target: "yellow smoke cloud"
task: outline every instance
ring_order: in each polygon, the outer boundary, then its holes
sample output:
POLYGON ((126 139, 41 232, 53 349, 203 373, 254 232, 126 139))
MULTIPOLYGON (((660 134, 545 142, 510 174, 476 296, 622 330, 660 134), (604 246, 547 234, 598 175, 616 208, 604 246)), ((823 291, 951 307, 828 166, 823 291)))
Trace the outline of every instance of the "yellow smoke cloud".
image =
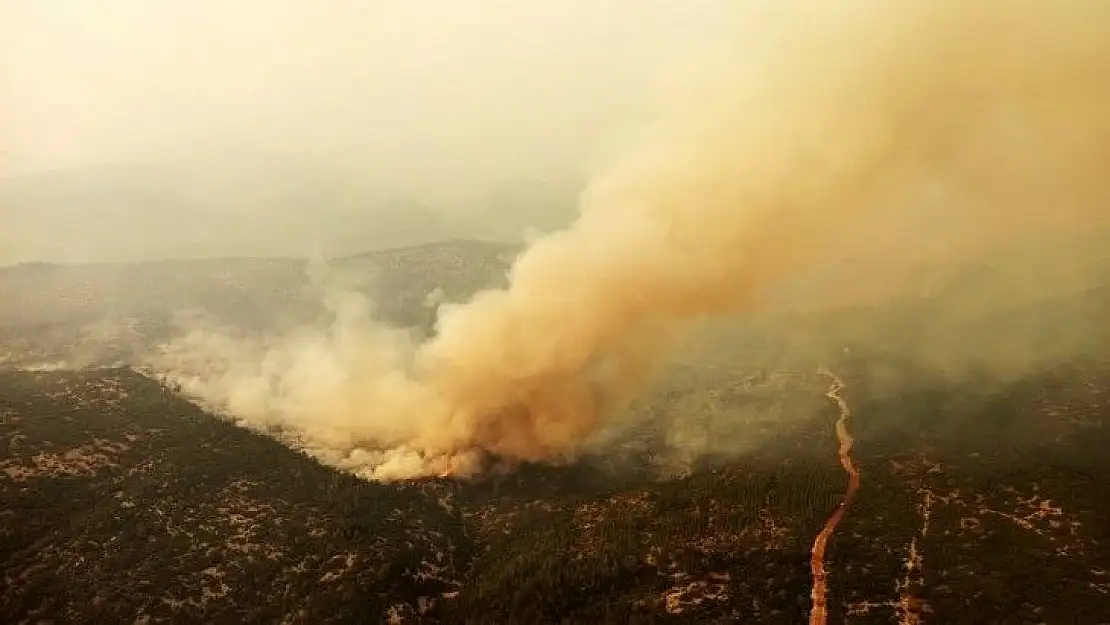
POLYGON ((750 311, 770 289, 800 272, 846 256, 869 257, 888 270, 918 255, 960 256, 1046 233, 1103 227, 1110 200, 1110 52, 1110 3, 1097 1, 929 0, 825 2, 794 1, 744 4, 733 39, 710 46, 674 68, 660 81, 653 116, 629 147, 583 194, 580 219, 568 230, 540 239, 518 258, 507 289, 486 292, 443 313, 437 338, 418 347, 371 323, 343 323, 341 328, 268 347, 262 366, 225 365, 221 375, 196 377, 193 389, 248 417, 275 419, 297 431, 307 446, 344 450, 359 447, 391 450, 344 455, 335 462, 379 477, 466 470, 478 451, 535 461, 571 453, 642 386, 689 324, 705 316, 750 311))

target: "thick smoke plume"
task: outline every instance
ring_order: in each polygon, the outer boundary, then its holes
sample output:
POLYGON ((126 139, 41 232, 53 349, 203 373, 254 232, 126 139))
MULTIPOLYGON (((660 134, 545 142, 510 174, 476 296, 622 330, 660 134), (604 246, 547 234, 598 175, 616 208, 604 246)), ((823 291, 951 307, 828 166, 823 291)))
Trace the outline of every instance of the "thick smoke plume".
POLYGON ((232 342, 214 350, 212 335, 194 334, 164 355, 185 387, 250 422, 277 424, 311 448, 338 453, 335 462, 379 478, 475 470, 483 454, 538 461, 571 454, 646 383, 689 326, 707 316, 753 312, 779 285, 849 256, 862 273, 879 266, 897 279, 898 269, 922 260, 982 257, 993 250, 1105 227, 1110 194, 1110 4, 1103 1, 935 0, 794 2, 748 2, 732 41, 719 42, 671 69, 659 83, 658 102, 638 138, 582 194, 579 220, 568 230, 539 239, 517 259, 507 289, 484 292, 462 305, 442 309, 435 339, 417 345, 406 334, 371 324, 362 302, 333 301, 339 320, 328 332, 297 335, 252 346, 232 342), (202 354, 221 364, 216 374, 208 361, 190 378, 182 361, 202 354))

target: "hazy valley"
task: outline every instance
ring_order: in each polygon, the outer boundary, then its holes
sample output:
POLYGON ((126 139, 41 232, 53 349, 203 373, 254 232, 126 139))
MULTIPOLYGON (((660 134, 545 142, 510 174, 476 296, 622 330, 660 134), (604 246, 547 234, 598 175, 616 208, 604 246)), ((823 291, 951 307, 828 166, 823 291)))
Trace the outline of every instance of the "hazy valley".
MULTIPOLYGON (((93 266, 25 265, 0 270, 5 362, 0 378, 3 598, 4 621, 269 622, 804 622, 810 607, 812 541, 843 495, 846 475, 838 463, 829 377, 816 369, 823 364, 842 380, 862 487, 828 544, 828 618, 862 623, 1097 622, 1110 618, 1110 541, 1106 486, 1110 368, 1103 335, 1087 334, 1089 349, 1068 348, 1003 377, 995 368, 956 371, 906 343, 911 325, 940 336, 979 336, 974 346, 1029 344, 1060 335, 1045 319, 1097 327, 1110 302, 1103 289, 1031 302, 1006 314, 937 327, 919 313, 946 300, 912 300, 882 309, 847 308, 787 317, 754 316, 706 332, 611 429, 594 438, 572 462, 505 465, 471 479, 430 478, 381 484, 355 479, 268 437, 202 411, 169 387, 140 373, 150 352, 198 320, 256 334, 320 320, 322 286, 303 261, 240 260, 93 266)), ((515 249, 500 245, 458 241, 349 257, 333 262, 328 285, 368 294, 378 317, 422 336, 434 327, 436 301, 462 300, 481 288, 503 283, 515 249)))

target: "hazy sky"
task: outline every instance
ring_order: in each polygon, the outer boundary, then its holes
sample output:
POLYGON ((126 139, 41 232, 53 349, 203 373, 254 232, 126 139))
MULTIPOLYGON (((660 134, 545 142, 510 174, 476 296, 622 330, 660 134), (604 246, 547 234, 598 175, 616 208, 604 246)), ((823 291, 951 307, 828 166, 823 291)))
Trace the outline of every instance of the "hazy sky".
POLYGON ((558 177, 577 170, 604 137, 642 102, 642 86, 655 67, 717 24, 722 0, 621 0, 593 1, 423 0, 0 0, 0 174, 99 162, 235 155, 235 159, 309 160, 417 184, 458 185, 514 177, 558 177))
MULTIPOLYGON (((577 185, 637 119, 657 70, 708 38, 720 24, 726 0, 467 0, 0 0, 0 264, 23 260, 132 260, 163 256, 274 255, 353 252, 385 244, 370 207, 377 197, 427 205, 461 225, 456 236, 488 224, 515 233, 554 206, 573 205, 577 185), (23 174, 109 163, 113 165, 64 178, 27 179, 23 174), (509 210, 516 221, 496 219, 509 210)), ((389 232, 427 222, 425 215, 398 215, 389 232)))

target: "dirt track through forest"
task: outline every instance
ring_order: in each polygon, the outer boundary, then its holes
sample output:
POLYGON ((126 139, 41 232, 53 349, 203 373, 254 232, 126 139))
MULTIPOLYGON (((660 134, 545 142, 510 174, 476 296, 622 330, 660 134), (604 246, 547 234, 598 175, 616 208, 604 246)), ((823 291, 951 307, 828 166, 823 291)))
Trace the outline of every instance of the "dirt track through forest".
POLYGON ((810 625, 824 625, 827 620, 827 573, 825 569, 825 552, 829 538, 834 534, 837 526, 846 513, 860 485, 860 473, 852 458, 851 453, 854 440, 848 429, 848 423, 851 417, 850 406, 840 393, 847 385, 827 367, 821 367, 818 372, 832 380, 826 396, 837 405, 840 414, 834 426, 838 443, 838 459, 848 476, 848 481, 844 497, 815 538, 811 552, 811 565, 812 579, 810 625))

